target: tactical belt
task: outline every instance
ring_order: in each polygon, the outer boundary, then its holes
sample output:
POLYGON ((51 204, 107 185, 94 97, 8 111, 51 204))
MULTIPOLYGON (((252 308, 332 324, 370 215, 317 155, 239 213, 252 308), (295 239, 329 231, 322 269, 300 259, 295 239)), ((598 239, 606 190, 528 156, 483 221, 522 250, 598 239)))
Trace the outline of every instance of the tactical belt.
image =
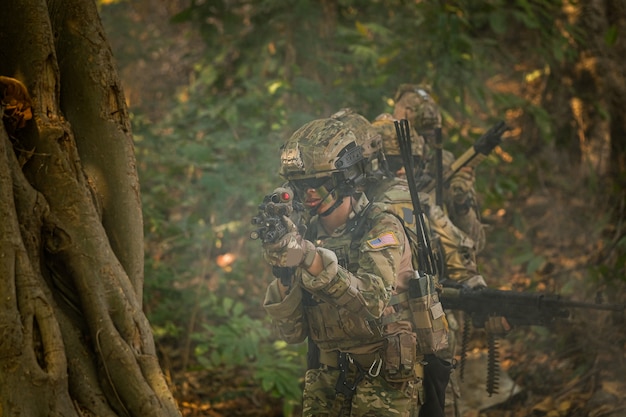
MULTIPOLYGON (((358 363, 362 367, 367 370, 371 369, 375 364, 377 368, 379 364, 374 362, 382 361, 381 357, 379 353, 361 354, 357 354, 349 353, 350 358, 354 361, 358 363)), ((320 363, 325 365, 331 368, 338 369, 339 365, 339 352, 335 351, 320 351, 320 355, 319 359, 320 363)))

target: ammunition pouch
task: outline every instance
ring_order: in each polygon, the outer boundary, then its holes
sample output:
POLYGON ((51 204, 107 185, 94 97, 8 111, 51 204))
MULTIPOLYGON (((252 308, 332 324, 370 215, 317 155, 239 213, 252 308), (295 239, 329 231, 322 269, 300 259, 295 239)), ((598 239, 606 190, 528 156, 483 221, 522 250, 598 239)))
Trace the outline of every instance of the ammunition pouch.
POLYGON ((383 363, 385 379, 390 382, 401 382, 413 380, 419 375, 416 374, 417 360, 417 341, 414 333, 401 333, 399 334, 387 337, 385 347, 383 363))
POLYGON ((409 280, 409 290, 393 296, 389 305, 396 306, 397 312, 383 317, 382 324, 387 324, 401 320, 410 320, 417 337, 417 354, 425 355, 438 352, 448 347, 448 338, 449 328, 445 314, 437 292, 435 277, 428 275, 419 276, 417 272, 414 277, 409 280))
POLYGON ((370 343, 380 340, 380 324, 375 320, 369 320, 365 318, 363 314, 356 314, 344 308, 340 308, 327 302, 321 302, 313 306, 305 306, 305 314, 308 319, 309 332, 309 336, 320 348, 325 350, 336 349, 346 350, 354 346, 370 343))

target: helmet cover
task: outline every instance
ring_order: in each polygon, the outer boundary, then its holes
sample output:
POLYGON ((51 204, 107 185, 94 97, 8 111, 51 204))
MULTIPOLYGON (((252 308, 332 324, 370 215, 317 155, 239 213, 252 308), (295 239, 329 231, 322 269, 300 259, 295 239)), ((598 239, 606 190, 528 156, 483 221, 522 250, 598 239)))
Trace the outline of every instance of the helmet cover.
POLYGON ((429 92, 430 88, 426 86, 413 84, 401 84, 396 93, 394 100, 395 104, 394 115, 399 118, 406 116, 400 113, 406 112, 406 109, 410 109, 413 113, 412 120, 408 121, 415 126, 418 130, 427 129, 440 128, 442 121, 441 115, 437 104, 429 92))
MULTIPOLYGON (((372 123, 373 128, 380 134, 385 155, 392 156, 400 156, 401 154, 395 126, 396 119, 389 113, 383 113, 376 118, 372 123)), ((413 156, 422 157, 423 155, 424 141, 422 137, 416 133, 412 127, 411 130, 411 152, 413 156)))
POLYGON ((363 149, 363 158, 368 159, 382 151, 382 143, 381 136, 367 119, 350 108, 343 108, 329 117, 340 121, 355 134, 357 142, 363 149))
POLYGON ((282 148, 280 175, 289 180, 330 176, 334 173, 345 171, 359 163, 363 158, 362 148, 359 146, 354 132, 340 121, 332 118, 314 120, 304 125, 294 132, 282 148))

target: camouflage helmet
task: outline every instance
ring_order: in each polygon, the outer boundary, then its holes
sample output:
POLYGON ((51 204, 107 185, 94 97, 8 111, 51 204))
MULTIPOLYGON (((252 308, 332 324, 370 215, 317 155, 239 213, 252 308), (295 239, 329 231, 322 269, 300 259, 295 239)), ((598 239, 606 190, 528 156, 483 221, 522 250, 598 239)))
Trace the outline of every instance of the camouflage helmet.
POLYGON ((401 84, 398 89, 394 98, 395 105, 394 112, 394 116, 399 119, 407 116, 404 114, 395 114, 403 111, 400 109, 411 109, 413 113, 412 120, 408 120, 418 130, 440 128, 442 121, 441 114, 437 104, 430 94, 430 87, 425 85, 409 84, 401 84))
MULTIPOLYGON (((399 156, 401 155, 394 122, 397 120, 389 113, 384 113, 376 117, 376 118, 372 123, 373 128, 379 133, 382 139, 382 144, 385 155, 390 156, 399 156)), ((411 128, 411 152, 413 156, 423 157, 424 142, 423 138, 415 132, 415 130, 411 128)))
POLYGON ((369 159, 382 151, 382 140, 380 134, 365 117, 357 113, 352 108, 343 108, 329 117, 340 121, 354 133, 358 144, 363 148, 363 156, 365 159, 369 159))
POLYGON ((347 180, 353 180, 363 173, 361 163, 364 159, 361 146, 359 146, 354 132, 341 121, 330 118, 314 120, 297 129, 282 147, 280 175, 289 181, 302 179, 327 177, 337 173, 344 173, 347 180))

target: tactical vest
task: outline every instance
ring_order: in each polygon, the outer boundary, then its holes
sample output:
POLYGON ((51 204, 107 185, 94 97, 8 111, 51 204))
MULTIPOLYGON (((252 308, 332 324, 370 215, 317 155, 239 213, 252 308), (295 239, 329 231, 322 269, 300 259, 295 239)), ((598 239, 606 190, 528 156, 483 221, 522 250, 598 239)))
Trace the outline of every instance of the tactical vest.
MULTIPOLYGON (((322 349, 348 351, 353 347, 365 345, 382 341, 382 324, 381 319, 368 319, 362 315, 356 314, 344 308, 337 308, 337 306, 320 296, 314 296, 305 291, 303 302, 309 328, 309 337, 322 349)), ((312 236, 315 226, 308 228, 306 238, 313 241, 320 246, 335 252, 340 266, 351 272, 356 272, 360 255, 359 247, 361 238, 371 223, 372 207, 369 205, 346 224, 346 231, 341 237, 334 237, 321 242, 315 240, 316 236, 312 236)))
MULTIPOLYGON (((304 306, 308 321, 310 338, 323 350, 348 350, 352 347, 382 341, 382 327, 395 323, 408 322, 417 336, 417 354, 433 353, 447 347, 448 326, 435 286, 437 285, 433 276, 421 276, 415 275, 409 282, 409 291, 394 295, 389 305, 393 306, 392 313, 386 313, 381 318, 372 320, 336 306, 320 298, 313 297, 310 293, 305 294, 304 306)), ((371 213, 389 210, 386 205, 376 204, 363 212, 348 223, 346 231, 342 236, 316 243, 325 248, 333 251, 337 256, 339 265, 353 272, 357 271, 361 254, 359 248, 363 234, 370 229, 371 213)), ((399 351, 397 355, 387 352, 387 356, 401 356, 399 351)))
MULTIPOLYGON (((427 194, 420 193, 420 203, 425 213, 428 227, 432 233, 430 238, 439 277, 461 282, 478 274, 475 256, 475 242, 451 222, 440 207, 434 205, 427 194)), ((410 240, 411 248, 414 258, 414 268, 420 271, 420 266, 416 264, 418 258, 417 253, 419 246, 415 225, 416 220, 413 214, 413 206, 406 181, 395 178, 381 181, 370 188, 366 194, 372 201, 385 203, 385 209, 399 218, 404 224, 406 232, 410 240)))
MULTIPOLYGON (((447 320, 437 291, 440 287, 436 276, 416 272, 422 270, 418 264, 419 241, 416 231, 416 222, 413 205, 407 183, 396 179, 381 182, 378 187, 370 190, 371 198, 384 204, 384 210, 398 217, 403 224, 411 246, 413 266, 416 271, 414 277, 409 280, 409 290, 393 296, 390 305, 394 306, 396 313, 383 317, 383 324, 400 320, 410 320, 417 337, 418 353, 425 354, 435 353, 448 347, 448 336, 449 330, 447 320)), ((448 272, 446 266, 450 259, 445 258, 446 252, 441 242, 453 242, 447 246, 453 246, 458 243, 458 239, 450 238, 449 225, 443 223, 443 214, 439 216, 431 211, 437 208, 432 206, 426 194, 420 194, 420 198, 424 198, 420 203, 424 212, 430 214, 426 220, 430 220, 429 226, 436 230, 436 234, 430 236, 439 274, 444 277, 448 272), (446 239, 441 239, 441 234, 446 239)), ((452 262, 454 272, 459 268, 452 262)), ((449 249, 448 253, 456 253, 449 249)), ((464 270, 464 266, 459 267, 464 270)))

